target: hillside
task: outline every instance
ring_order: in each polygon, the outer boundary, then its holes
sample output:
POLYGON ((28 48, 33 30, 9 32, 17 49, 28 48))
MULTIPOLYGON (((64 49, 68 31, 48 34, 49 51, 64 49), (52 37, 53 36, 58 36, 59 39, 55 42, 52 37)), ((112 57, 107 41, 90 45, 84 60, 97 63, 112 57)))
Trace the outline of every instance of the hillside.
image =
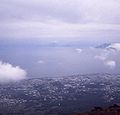
POLYGON ((90 111, 92 112, 88 112, 75 114, 73 115, 120 115, 120 106, 119 106, 115 104, 114 105, 107 108, 96 107, 92 110, 90 111))
POLYGON ((12 113, 15 115, 17 115, 17 113, 24 113, 24 115, 70 115, 74 113, 84 112, 85 111, 89 111, 92 107, 97 106, 102 106, 100 107, 113 105, 115 103, 120 103, 120 75, 118 74, 88 74, 84 75, 76 75, 63 77, 53 78, 35 78, 23 80, 19 82, 15 82, 6 84, 0 84, 0 112, 4 115, 8 115, 8 113, 12 113))

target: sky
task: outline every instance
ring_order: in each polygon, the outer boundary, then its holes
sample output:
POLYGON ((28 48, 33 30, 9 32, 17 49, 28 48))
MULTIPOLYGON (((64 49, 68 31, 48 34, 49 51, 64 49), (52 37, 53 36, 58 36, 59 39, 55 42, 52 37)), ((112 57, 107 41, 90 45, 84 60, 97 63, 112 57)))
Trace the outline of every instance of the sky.
POLYGON ((0 82, 7 81, 15 81, 27 78, 27 77, 40 76, 61 76, 74 74, 87 73, 99 73, 97 72, 119 73, 120 62, 119 58, 120 54, 120 0, 0 0, 0 82), (103 47, 97 49, 98 44, 103 44, 103 47), (107 45, 103 43, 112 43, 107 45), (36 43, 40 45, 35 46, 36 43), (71 46, 69 48, 64 46, 71 46), (59 45, 59 48, 55 47, 59 45))
POLYGON ((1 0, 0 3, 0 39, 4 40, 6 39, 12 41, 26 41, 24 40, 31 41, 84 41, 115 41, 119 41, 120 33, 120 1, 118 0, 64 0, 1 0))

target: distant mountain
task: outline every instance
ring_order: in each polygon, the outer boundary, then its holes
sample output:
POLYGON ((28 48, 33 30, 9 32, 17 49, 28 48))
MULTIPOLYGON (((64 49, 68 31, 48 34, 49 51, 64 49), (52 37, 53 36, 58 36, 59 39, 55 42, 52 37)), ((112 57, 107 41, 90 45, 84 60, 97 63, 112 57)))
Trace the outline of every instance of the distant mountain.
POLYGON ((100 48, 104 49, 108 48, 111 44, 112 43, 106 43, 102 44, 98 46, 94 47, 96 48, 100 48))
POLYGON ((106 49, 109 50, 113 50, 120 51, 120 43, 106 43, 101 45, 100 45, 94 48, 106 49))

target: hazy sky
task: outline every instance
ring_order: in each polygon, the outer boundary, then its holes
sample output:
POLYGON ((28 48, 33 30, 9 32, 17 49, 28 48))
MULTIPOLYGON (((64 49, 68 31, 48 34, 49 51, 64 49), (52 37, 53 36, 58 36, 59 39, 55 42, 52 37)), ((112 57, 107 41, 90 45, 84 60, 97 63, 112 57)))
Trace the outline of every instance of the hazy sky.
POLYGON ((50 41, 55 40, 69 40, 67 41, 74 40, 83 40, 87 41, 91 40, 102 41, 115 41, 113 40, 119 41, 120 33, 120 0, 0 0, 0 39, 19 40, 44 40, 50 41))

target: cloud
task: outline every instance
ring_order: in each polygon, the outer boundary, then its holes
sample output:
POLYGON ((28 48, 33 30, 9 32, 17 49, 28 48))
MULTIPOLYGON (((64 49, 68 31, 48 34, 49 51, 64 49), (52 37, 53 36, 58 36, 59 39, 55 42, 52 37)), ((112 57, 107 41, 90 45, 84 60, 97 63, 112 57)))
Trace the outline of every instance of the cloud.
MULTIPOLYGON (((108 48, 110 45, 106 47, 101 46, 103 47, 100 47, 103 49, 100 50, 102 53, 95 56, 94 57, 95 59, 100 60, 103 64, 111 69, 114 69, 116 66, 116 60, 115 62, 112 58, 111 60, 111 54, 113 57, 113 52, 112 54, 110 49, 109 51, 108 48)), ((96 48, 97 50, 99 49, 97 48, 96 48)), ((98 50, 98 52, 99 52, 99 51, 98 50)))
POLYGON ((104 64, 112 69, 114 69, 116 66, 116 62, 113 60, 108 60, 104 62, 104 64))
POLYGON ((107 58, 106 57, 101 55, 97 55, 93 58, 98 59, 103 61, 107 58))
POLYGON ((107 50, 103 49, 99 52, 97 48, 95 49, 97 49, 97 53, 101 53, 96 55, 95 54, 94 58, 99 60, 104 61, 108 59, 109 57, 109 52, 107 50))
POLYGON ((0 39, 10 38, 19 39, 24 39, 29 38, 27 39, 33 38, 33 40, 39 39, 43 39, 48 38, 47 40, 49 40, 49 38, 53 39, 69 39, 67 40, 78 38, 78 39, 82 39, 90 37, 90 39, 97 39, 101 40, 101 37, 104 37, 104 39, 118 39, 116 38, 120 36, 120 4, 119 6, 120 2, 119 0, 87 0, 37 0, 25 0, 27 1, 21 0, 1 0, 0 7, 0 39))
POLYGON ((100 23, 100 22, 105 23, 118 23, 120 18, 119 16, 120 12, 119 13, 120 7, 119 8, 120 1, 118 0, 105 0, 107 1, 101 0, 78 0, 60 0, 62 1, 56 0, 50 0, 52 1, 46 0, 25 0, 27 1, 21 0, 10 0, 12 1, 6 0, 1 0, 1 5, 0 9, 1 16, 1 20, 9 20, 9 19, 13 20, 17 19, 18 20, 23 19, 21 20, 26 20, 30 19, 32 20, 47 21, 51 19, 60 20, 65 22, 74 23, 86 23, 90 22, 91 23, 95 22, 100 23))
POLYGON ((82 53, 82 49, 78 48, 76 49, 77 53, 82 53))
POLYGON ((3 63, 5 62, 0 61, 0 82, 5 82, 18 81, 26 78, 27 72, 18 66, 14 66, 8 63, 3 63))
POLYGON ((106 48, 108 48, 113 49, 119 51, 120 51, 120 43, 114 43, 110 45, 106 48))
POLYGON ((42 60, 39 60, 38 63, 39 64, 43 64, 46 63, 42 60))

